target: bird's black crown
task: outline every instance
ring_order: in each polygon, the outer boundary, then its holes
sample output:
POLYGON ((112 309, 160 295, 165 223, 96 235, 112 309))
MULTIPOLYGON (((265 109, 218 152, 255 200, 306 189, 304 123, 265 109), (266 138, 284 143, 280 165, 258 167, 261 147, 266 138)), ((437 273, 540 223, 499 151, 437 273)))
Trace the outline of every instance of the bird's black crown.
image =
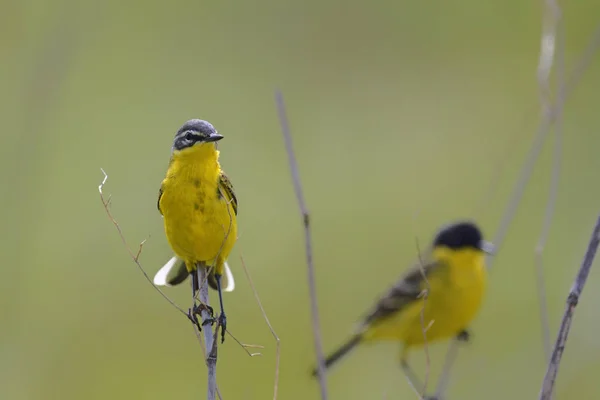
POLYGON ((434 247, 439 246, 444 246, 453 249, 457 249, 470 247, 472 248, 481 249, 483 238, 481 231, 474 222, 459 222, 447 226, 441 229, 437 234, 433 244, 434 247))

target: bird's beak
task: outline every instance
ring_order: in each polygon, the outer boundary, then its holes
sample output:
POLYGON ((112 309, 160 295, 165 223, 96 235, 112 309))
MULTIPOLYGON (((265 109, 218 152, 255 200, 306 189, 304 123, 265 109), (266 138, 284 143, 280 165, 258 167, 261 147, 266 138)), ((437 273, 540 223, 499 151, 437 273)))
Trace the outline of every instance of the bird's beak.
POLYGON ((211 134, 211 135, 203 141, 207 142, 216 142, 224 138, 223 137, 223 136, 215 132, 216 133, 211 134))
POLYGON ((491 255, 495 253, 495 246, 490 242, 483 240, 480 243, 480 249, 484 252, 491 255))

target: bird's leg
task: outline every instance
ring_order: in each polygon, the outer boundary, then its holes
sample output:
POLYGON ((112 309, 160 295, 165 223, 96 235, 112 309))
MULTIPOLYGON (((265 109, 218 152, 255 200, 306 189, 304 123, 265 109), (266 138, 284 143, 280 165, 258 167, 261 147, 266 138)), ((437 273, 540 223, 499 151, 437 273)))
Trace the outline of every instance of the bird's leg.
POLYGON ((416 375, 408 363, 407 359, 405 354, 403 354, 400 362, 402 370, 409 382, 416 390, 419 390, 424 387, 420 380, 416 375))
POLYGON ((202 303, 198 303, 200 304, 195 304, 193 308, 188 311, 188 317, 200 328, 198 320, 197 315, 201 316, 201 312, 205 310, 209 312, 210 316, 203 321, 201 325, 204 326, 208 325, 212 325, 217 321, 214 317, 214 311, 212 307, 202 303), (192 314, 191 318, 189 314, 192 314))
POLYGON ((459 332, 455 339, 461 342, 467 343, 469 342, 471 337, 471 333, 467 330, 461 330, 463 331, 459 332))
POLYGON ((192 294, 193 299, 193 303, 195 306, 196 296, 196 295, 199 291, 199 275, 195 269, 191 274, 192 294))
POLYGON ((198 320, 197 315, 201 315, 201 311, 206 310, 209 312, 211 317, 202 322, 202 326, 209 324, 216 322, 214 318, 214 312, 213 308, 207 305, 202 303, 196 304, 196 295, 199 291, 199 274, 195 271, 191 273, 192 279, 191 278, 192 290, 192 307, 188 311, 188 318, 195 324, 197 328, 201 331, 201 326, 198 320))
POLYGON ((435 397, 434 399, 439 400, 441 399, 444 393, 449 382, 449 374, 452 367, 457 357, 458 345, 459 342, 469 342, 471 334, 466 330, 462 330, 455 338, 450 344, 446 356, 444 363, 443 369, 439 379, 435 397))
POLYGON ((199 331, 201 331, 201 327, 197 317, 196 308, 196 294, 198 291, 198 277, 196 271, 190 273, 191 277, 192 297, 192 306, 188 309, 188 313, 187 315, 191 322, 197 327, 199 331))
POLYGON ((227 321, 226 316, 224 311, 221 286, 221 281, 222 275, 220 274, 216 274, 215 272, 215 278, 217 285, 218 292, 221 310, 221 314, 219 316, 219 320, 221 327, 221 343, 223 343, 225 339, 225 334, 227 326, 227 321))

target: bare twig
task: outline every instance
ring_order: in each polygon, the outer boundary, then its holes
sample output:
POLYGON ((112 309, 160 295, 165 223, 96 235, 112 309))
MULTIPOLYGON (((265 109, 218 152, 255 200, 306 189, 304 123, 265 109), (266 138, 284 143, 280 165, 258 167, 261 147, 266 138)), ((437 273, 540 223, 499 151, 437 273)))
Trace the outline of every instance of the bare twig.
MULTIPOLYGON (((218 342, 217 337, 220 326, 218 318, 215 329, 214 335, 209 324, 205 325, 205 321, 211 321, 212 317, 207 307, 202 307, 201 310, 202 325, 205 327, 202 330, 204 334, 204 340, 207 354, 206 359, 207 371, 207 400, 215 400, 217 392, 216 375, 217 353, 218 342)), ((198 292, 199 300, 204 306, 209 306, 209 302, 208 285, 205 283, 207 278, 207 268, 203 265, 199 264, 197 267, 198 281, 203 283, 199 285, 198 292)))
MULTIPOLYGON (((203 339, 202 334, 196 324, 192 324, 194 331, 200 345, 204 359, 206 360, 207 356, 207 354, 205 346, 203 339)), ((216 387, 216 393, 219 399, 222 400, 222 398, 218 385, 216 387)), ((204 329, 204 331, 210 331, 209 327, 208 329, 204 329)))
MULTIPOLYGON (((548 117, 543 119, 538 127, 533 143, 527 156, 526 161, 519 175, 519 178, 514 188, 513 193, 501 219, 499 227, 492 241, 497 249, 495 254, 497 254, 515 214, 522 197, 524 190, 527 185, 536 162, 550 127, 555 118, 555 113, 553 108, 548 117)), ((560 103, 564 104, 568 95, 574 90, 591 63, 600 44, 600 25, 599 23, 577 64, 570 73, 569 78, 560 85, 557 97, 560 103)), ((458 342, 456 340, 451 342, 448 350, 447 361, 447 365, 452 365, 457 351, 458 342)), ((438 384, 437 397, 440 398, 445 390, 440 383, 438 384)), ((486 261, 488 268, 492 267, 494 258, 488 256, 486 261)))
POLYGON ((561 165, 562 145, 562 112, 564 100, 564 49, 563 29, 561 29, 561 11, 557 0, 546 0, 544 10, 544 17, 541 41, 540 58, 538 68, 538 77, 540 92, 541 119, 554 119, 554 126, 555 140, 551 181, 542 229, 535 250, 535 265, 540 317, 545 359, 549 360, 551 348, 550 337, 550 329, 547 306, 543 259, 543 253, 549 233, 554 213, 558 189, 561 165), (559 92, 556 97, 556 104, 553 105, 550 79, 555 57, 557 61, 556 72, 559 92))
MULTIPOLYGON (((575 88, 592 61, 600 44, 600 25, 599 23, 583 53, 580 57, 578 64, 572 70, 567 80, 559 79, 558 97, 562 98, 563 103, 575 88)), ((507 144, 506 150, 502 152, 505 156, 501 157, 500 161, 494 169, 493 176, 490 180, 486 193, 482 198, 481 202, 476 208, 476 215, 478 215, 495 195, 498 187, 497 182, 506 165, 511 162, 509 155, 517 144, 517 140, 521 140, 521 135, 517 132, 512 141, 507 144)), ((542 123, 548 126, 554 121, 554 113, 550 110, 549 118, 542 123)), ((502 233, 505 229, 501 227, 496 234, 496 239, 505 237, 502 233)), ((559 37, 557 46, 560 50, 561 42, 564 38, 559 37)), ((531 157, 534 152, 535 145, 533 145, 528 157, 531 157)), ((527 114, 535 111, 536 107, 531 107, 531 111, 527 110, 527 114)), ((542 126, 539 126, 537 135, 539 136, 542 126)), ((491 265, 488 259, 488 266, 491 265)), ((494 240, 495 245, 498 240, 494 240)), ((510 223, 510 220, 505 223, 510 223)))
POLYGON ((303 221, 305 236, 305 247, 307 262, 308 281, 310 296, 312 327, 314 344, 317 361, 317 374, 320 386, 321 398, 323 400, 327 399, 327 389, 326 372, 324 364, 324 356, 322 346, 322 341, 320 331, 320 325, 313 260, 309 217, 309 213, 306 207, 293 146, 282 93, 277 89, 275 96, 282 132, 284 139, 289 162, 289 166, 299 207, 303 221))
POLYGON ((414 376, 412 380, 411 377, 407 375, 407 381, 409 385, 409 386, 413 391, 415 395, 416 395, 418 400, 426 400, 415 386, 414 381, 413 383, 414 378, 414 376))
MULTIPOLYGON (((496 246, 496 253, 498 253, 506 235, 508 228, 514 217, 514 215, 522 197, 524 190, 528 182, 550 127, 555 117, 554 107, 549 118, 543 119, 538 128, 534 141, 526 158, 526 162, 521 171, 518 182, 515 186, 511 199, 505 210, 498 229, 492 243, 496 246)), ((591 62, 600 44, 600 24, 599 24, 590 41, 580 58, 580 60, 570 73, 569 78, 558 91, 563 103, 576 86, 591 62)), ((494 258, 488 256, 487 265, 491 268, 494 258)))
POLYGON ((117 230, 123 244, 132 259, 147 280, 161 295, 165 299, 180 312, 187 317, 188 313, 186 312, 161 291, 162 290, 155 285, 152 280, 147 274, 139 261, 143 246, 146 240, 142 241, 139 246, 138 250, 134 253, 127 243, 120 226, 112 214, 109 209, 111 198, 105 199, 103 192, 104 185, 106 184, 108 177, 105 171, 101 168, 101 170, 104 176, 102 181, 98 188, 103 206, 108 217, 117 230))
MULTIPOLYGON (((509 226, 513 219, 522 198, 525 189, 528 183, 544 143, 548 130, 548 123, 542 123, 538 130, 536 137, 528 155, 525 164, 522 169, 518 180, 510 200, 505 210, 498 229, 492 241, 496 247, 498 253, 506 235, 509 226)), ((488 269, 492 267, 494 256, 487 256, 487 263, 488 269)))
POLYGON ((433 398, 438 400, 442 399, 443 395, 447 388, 450 381, 450 372, 455 361, 457 357, 459 343, 458 339, 454 338, 451 342, 448 348, 439 381, 435 396, 433 398))
MULTIPOLYGON (((201 286, 205 284, 206 280, 216 267, 217 260, 221 254, 225 244, 231 231, 233 223, 233 217, 231 213, 231 208, 229 206, 233 200, 233 198, 227 202, 228 206, 227 208, 229 220, 228 227, 226 231, 223 225, 222 227, 225 235, 220 247, 215 257, 214 256, 214 261, 207 270, 204 281, 200 281, 201 286)), ((226 198, 226 195, 219 186, 219 190, 223 198, 226 198)), ((193 303, 196 299, 196 293, 193 293, 193 303)), ((222 341, 224 341, 224 336, 225 332, 223 332, 222 341)))
POLYGON ((543 9, 541 41, 540 50, 540 55, 538 65, 538 82, 540 93, 541 103, 544 111, 549 111, 551 107, 551 92, 550 77, 554 62, 556 50, 557 31, 561 15, 561 11, 559 6, 557 0, 545 0, 543 9))
POLYGON ((426 285, 426 287, 419 296, 423 298, 423 304, 420 313, 420 320, 424 343, 424 349, 426 360, 425 378, 423 382, 423 388, 420 396, 423 397, 427 395, 427 388, 430 376, 430 368, 431 364, 427 336, 427 332, 430 327, 436 321, 430 320, 426 327, 425 322, 425 310, 430 288, 430 284, 424 270, 422 256, 418 238, 416 238, 416 247, 418 255, 420 271, 426 285))
POLYGON ((245 263, 243 256, 240 256, 241 261, 244 271, 249 282, 251 287, 264 319, 270 331, 276 342, 276 361, 275 370, 274 387, 273 400, 277 400, 278 392, 279 381, 280 361, 280 339, 273 328, 271 324, 265 311, 257 291, 254 285, 248 269, 245 263))
MULTIPOLYGON (((107 215, 117 230, 124 246, 132 259, 147 280, 161 295, 165 299, 182 314, 188 318, 191 316, 175 303, 158 288, 147 274, 139 261, 145 240, 140 243, 138 250, 134 253, 127 243, 120 226, 111 213, 109 209, 111 198, 105 199, 103 192, 104 185, 107 183, 108 176, 102 168, 101 170, 104 176, 102 181, 98 188, 103 206, 107 215)), ((201 344, 202 351, 206 358, 206 363, 209 369, 208 378, 208 400, 215 400, 215 394, 219 392, 216 383, 216 362, 217 348, 216 341, 214 341, 210 327, 203 329, 206 343, 207 343, 206 349, 211 349, 210 353, 207 358, 205 348, 202 344, 199 333, 195 326, 196 334, 201 344)), ((204 284, 200 286, 200 300, 202 304, 208 305, 208 286, 204 284)), ((198 268, 200 281, 206 283, 206 268, 198 268)), ((207 319, 206 315, 210 316, 208 312, 203 308, 201 313, 203 322, 207 319)), ((218 331, 220 326, 218 322, 215 329, 215 336, 218 331)))
POLYGON ((577 305, 591 268, 600 242, 600 216, 598 216, 595 226, 580 268, 567 298, 565 310, 549 364, 544 378, 539 397, 540 400, 549 400, 552 395, 559 366, 566 343, 573 317, 574 312, 577 305))
POLYGON ((261 345, 251 344, 242 343, 237 337, 233 335, 229 329, 227 329, 226 333, 241 347, 248 356, 253 357, 258 356, 262 356, 263 354, 259 352, 252 353, 247 349, 264 349, 264 346, 261 345))

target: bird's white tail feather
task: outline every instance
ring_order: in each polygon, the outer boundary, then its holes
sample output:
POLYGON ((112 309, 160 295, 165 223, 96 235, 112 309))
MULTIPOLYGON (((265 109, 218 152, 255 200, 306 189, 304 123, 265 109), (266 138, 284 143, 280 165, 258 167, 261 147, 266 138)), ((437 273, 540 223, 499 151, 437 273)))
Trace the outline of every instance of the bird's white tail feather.
POLYGON ((232 292, 235 288, 235 283, 233 274, 231 271, 227 262, 224 263, 225 277, 225 286, 222 291, 228 292, 232 292))
POLYGON ((153 283, 158 286, 172 286, 167 283, 167 277, 172 268, 178 264, 179 260, 176 256, 173 256, 156 274, 153 279, 153 283))
MULTIPOLYGON (((177 266, 180 261, 175 255, 154 275, 153 283, 158 286, 170 286, 167 281, 167 277, 171 271, 173 267, 177 266)), ((234 291, 235 287, 235 282, 233 274, 227 262, 225 262, 224 265, 225 274, 224 279, 224 286, 223 291, 228 292, 234 291)))

